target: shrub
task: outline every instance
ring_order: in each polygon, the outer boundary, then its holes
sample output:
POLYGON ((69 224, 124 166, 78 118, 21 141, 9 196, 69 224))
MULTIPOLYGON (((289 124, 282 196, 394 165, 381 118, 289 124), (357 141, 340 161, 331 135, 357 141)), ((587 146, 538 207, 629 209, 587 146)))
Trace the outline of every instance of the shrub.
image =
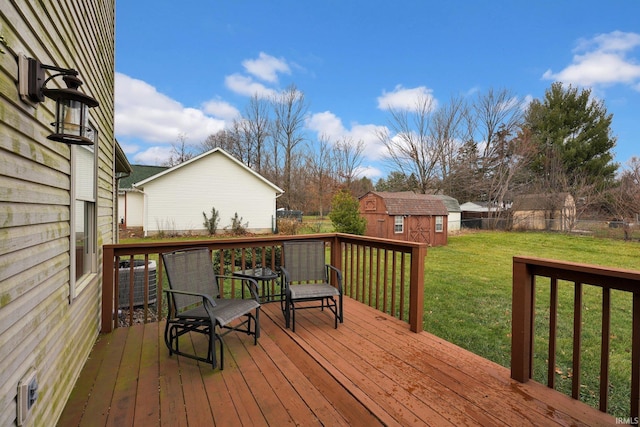
POLYGON ((217 230, 218 225, 220 220, 219 211, 216 210, 215 207, 212 207, 211 216, 209 219, 204 211, 203 213, 204 221, 204 228, 208 231, 209 235, 215 235, 217 230))
POLYGON ((279 218, 277 221, 278 234, 295 235, 297 234, 301 224, 297 219, 293 218, 279 218))
POLYGON ((358 235, 363 235, 366 229, 366 219, 361 216, 359 212, 359 203, 348 191, 342 190, 335 194, 332 200, 332 209, 329 216, 334 226, 336 232, 353 234, 358 235))
POLYGON ((231 227, 230 225, 231 231, 230 229, 231 234, 236 235, 243 235, 247 234, 248 222, 247 223, 243 223, 243 218, 239 216, 237 211, 231 219, 231 227))

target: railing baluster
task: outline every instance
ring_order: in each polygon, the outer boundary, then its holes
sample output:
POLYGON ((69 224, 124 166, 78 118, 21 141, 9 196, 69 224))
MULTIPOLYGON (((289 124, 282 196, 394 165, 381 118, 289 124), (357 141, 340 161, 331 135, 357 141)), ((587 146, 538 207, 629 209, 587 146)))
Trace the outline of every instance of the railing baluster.
POLYGON ((372 275, 375 279, 375 286, 376 292, 375 290, 376 297, 375 308, 380 311, 380 301, 379 301, 381 293, 380 284, 381 273, 380 272, 381 264, 381 260, 382 248, 375 248, 375 254, 376 264, 375 275, 372 271, 372 275))
POLYGON ((583 294, 582 289, 582 283, 576 281, 574 288, 574 313, 573 336, 573 353, 572 360, 573 366, 572 371, 572 396, 575 400, 580 398, 581 358, 582 324, 582 298, 583 294))
POLYGON ((606 413, 608 409, 609 373, 609 362, 610 340, 610 324, 611 320, 610 315, 611 306, 610 301, 611 290, 608 288, 602 288, 602 325, 601 346, 600 367, 599 410, 606 413))
POLYGON ((391 260, 392 258, 391 267, 391 316, 399 316, 393 311, 396 310, 396 304, 397 300, 396 295, 397 288, 396 287, 397 280, 396 259, 397 255, 396 251, 391 251, 391 260))
POLYGON ((130 255, 129 262, 129 325, 134 325, 134 290, 135 276, 135 272, 134 267, 135 269, 134 255, 130 255))
POLYGON ((388 276, 389 272, 388 269, 388 258, 389 254, 387 250, 383 249, 384 258, 383 259, 383 269, 382 276, 383 284, 382 282, 383 290, 383 307, 382 311, 388 314, 388 301, 389 297, 388 288, 388 276))
POLYGON ((556 356, 557 334, 558 287, 557 278, 552 277, 550 281, 550 313, 549 330, 548 369, 548 378, 547 383, 549 388, 555 388, 555 376, 556 356))
POLYGON ((406 319, 404 314, 405 306, 405 299, 406 295, 405 288, 406 283, 405 278, 406 265, 405 262, 405 254, 401 254, 401 264, 400 279, 401 283, 400 292, 400 302, 399 313, 400 311, 399 317, 402 321, 406 319))
POLYGON ((144 323, 148 323, 149 313, 148 300, 149 302, 149 255, 145 253, 144 260, 144 265, 143 298, 143 303, 144 323))

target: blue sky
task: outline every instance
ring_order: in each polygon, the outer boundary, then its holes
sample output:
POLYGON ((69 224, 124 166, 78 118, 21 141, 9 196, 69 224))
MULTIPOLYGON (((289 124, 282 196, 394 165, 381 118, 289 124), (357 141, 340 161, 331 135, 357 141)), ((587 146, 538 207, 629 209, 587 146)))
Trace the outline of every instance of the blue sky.
POLYGON ((412 105, 415 95, 428 95, 437 103, 445 103, 453 96, 473 97, 488 90, 508 89, 524 103, 533 98, 541 98, 554 80, 590 89, 613 116, 612 132, 618 139, 615 160, 623 165, 633 156, 640 156, 640 1, 632 0, 451 1, 305 0, 181 0, 116 1, 116 136, 132 164, 161 164, 182 135, 188 144, 198 146, 208 135, 223 129, 242 113, 251 94, 271 95, 294 83, 300 89, 309 105, 306 132, 311 142, 323 134, 336 139, 347 137, 366 142, 362 173, 375 181, 390 171, 374 131, 388 126, 389 112, 383 107, 392 103, 397 107, 412 105))

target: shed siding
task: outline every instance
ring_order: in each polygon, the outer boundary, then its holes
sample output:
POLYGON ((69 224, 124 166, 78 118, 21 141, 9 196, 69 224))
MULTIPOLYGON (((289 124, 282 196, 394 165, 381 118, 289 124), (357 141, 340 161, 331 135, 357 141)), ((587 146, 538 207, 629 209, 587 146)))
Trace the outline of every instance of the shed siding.
POLYGON ((231 226, 231 218, 237 213, 242 219, 243 224, 248 223, 248 228, 253 232, 270 231, 272 226, 272 219, 275 214, 275 189, 255 176, 221 152, 215 152, 190 164, 172 171, 145 184, 143 190, 145 194, 146 206, 144 229, 152 234, 159 231, 194 232, 205 232, 203 212, 209 217, 214 206, 220 216, 219 230, 231 226))
MULTIPOLYGON (((44 64, 77 69, 83 82, 82 91, 97 99, 101 105, 90 112, 91 123, 98 132, 98 191, 96 203, 98 230, 98 266, 101 267, 101 244, 113 242, 114 140, 113 135, 114 35, 114 0, 88 2, 43 0, 38 2, 4 2, 0 10, 0 29, 7 45, 0 45, 0 111, 0 280, 0 426, 16 425, 16 399, 18 382, 32 366, 36 368, 40 396, 29 414, 28 425, 54 425, 60 414, 98 333, 101 287, 99 270, 80 286, 78 296, 70 304, 70 221, 71 151, 69 146, 46 139, 52 131, 55 103, 48 99, 34 107, 21 101, 18 92, 18 55, 22 54, 39 59, 44 64)), ((63 83, 57 77, 46 85, 51 88, 63 83)))

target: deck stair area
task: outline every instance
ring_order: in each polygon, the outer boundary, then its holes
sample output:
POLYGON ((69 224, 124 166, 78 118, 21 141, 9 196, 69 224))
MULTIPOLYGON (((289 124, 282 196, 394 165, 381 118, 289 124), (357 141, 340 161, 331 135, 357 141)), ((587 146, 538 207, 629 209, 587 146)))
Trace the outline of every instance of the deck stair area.
MULTIPOLYGON (((534 381, 523 383, 512 380, 508 369, 425 332, 412 333, 406 323, 347 297, 344 302, 345 321, 335 330, 329 313, 316 310, 303 310, 298 316, 296 334, 284 328, 284 320, 278 303, 264 304, 261 315, 262 334, 256 347, 250 337, 232 333, 225 337, 225 367, 223 371, 193 360, 169 355, 162 338, 164 321, 124 328, 100 336, 59 421, 58 426, 207 426, 360 425, 416 426, 423 425, 515 426, 522 425, 576 426, 616 425, 616 419, 534 381)), ((192 344, 199 348, 203 343, 195 336, 192 344)))

